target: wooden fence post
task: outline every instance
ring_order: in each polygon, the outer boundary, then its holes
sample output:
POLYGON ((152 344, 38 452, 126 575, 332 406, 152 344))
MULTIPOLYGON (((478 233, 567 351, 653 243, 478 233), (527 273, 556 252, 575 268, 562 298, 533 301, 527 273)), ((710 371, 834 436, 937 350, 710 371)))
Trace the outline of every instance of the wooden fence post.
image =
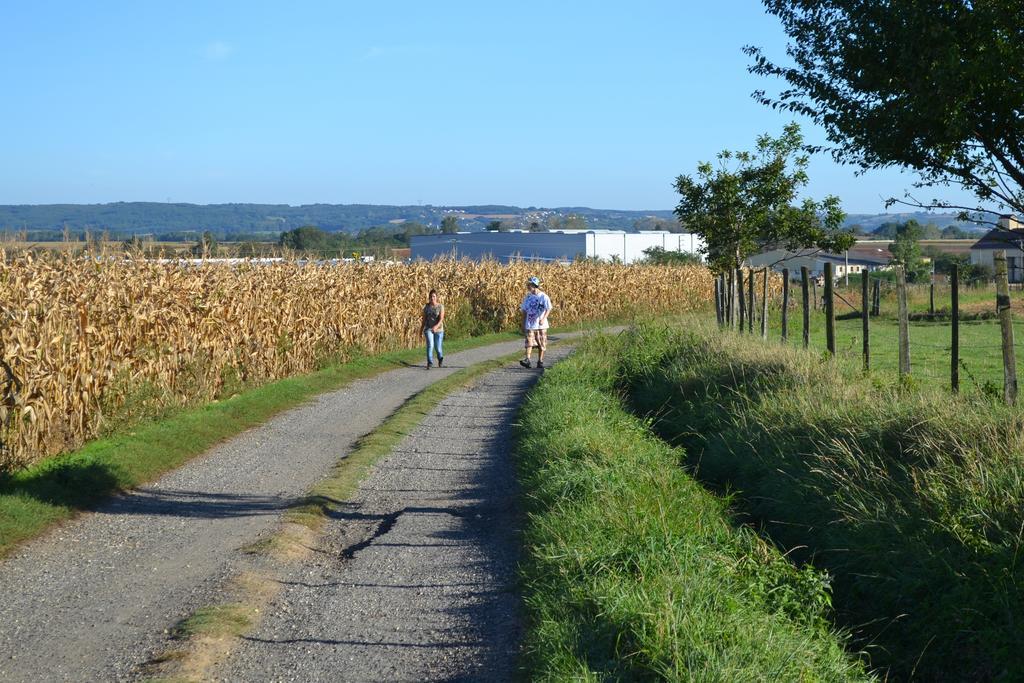
POLYGON ((817 278, 811 279, 811 284, 813 295, 813 307, 816 312, 819 308, 819 299, 817 287, 817 278))
POLYGON ((726 288, 727 277, 723 271, 718 277, 720 297, 721 325, 724 327, 728 325, 728 306, 726 288))
POLYGON ((735 285, 734 272, 730 269, 725 275, 727 279, 726 303, 727 323, 729 328, 735 331, 736 323, 735 290, 735 285))
POLYGON ((880 314, 881 278, 876 278, 873 283, 873 298, 871 315, 878 317, 880 314))
POLYGON ((899 359, 899 375, 902 380, 911 373, 909 346, 909 323, 907 303, 906 273, 903 266, 896 266, 897 283, 898 315, 899 339, 898 349, 899 359))
POLYGON ((836 348, 835 343, 835 332, 833 266, 831 262, 824 263, 824 288, 826 324, 826 340, 827 350, 830 355, 834 356, 836 348))
POLYGON ((748 324, 748 332, 752 335, 754 330, 755 308, 755 281, 756 277, 755 272, 752 267, 748 272, 748 308, 747 310, 748 314, 747 318, 748 324))
POLYGON ((767 327, 768 305, 768 288, 769 268, 766 266, 763 273, 762 290, 760 331, 762 339, 767 340, 767 327))
POLYGON ((726 282, 726 278, 725 273, 721 273, 718 278, 719 282, 721 317, 721 324, 723 327, 727 326, 727 305, 726 282))
POLYGON ((788 337, 788 313, 790 294, 789 268, 783 268, 782 272, 783 280, 783 293, 782 304, 781 327, 781 337, 783 342, 786 342, 788 337))
POLYGON ((737 299, 738 309, 738 314, 739 330, 742 334, 745 328, 745 298, 744 275, 741 267, 736 270, 736 277, 738 293, 737 299))
POLYGON ((723 321, 722 306, 721 308, 722 298, 721 278, 720 275, 716 275, 714 279, 714 301, 716 316, 716 323, 721 329, 723 321))
POLYGON ((999 317, 1001 330, 1004 373, 1004 398, 1007 404, 1014 405, 1017 394, 1017 384, 1014 339, 1014 335, 1008 278, 1006 254, 1005 250, 997 250, 994 255, 997 292, 996 301, 996 306, 999 317))
POLYGON ((865 372, 870 371, 870 353, 869 330, 869 279, 867 269, 861 271, 861 283, 862 305, 861 309, 862 327, 862 344, 863 366, 865 372))
POLYGON ((956 394, 959 390, 959 269, 957 265, 953 263, 951 277, 951 390, 956 394))
POLYGON ((932 273, 931 278, 929 292, 929 314, 932 319, 935 315, 935 288, 934 273, 932 273))
POLYGON ((802 328, 803 348, 807 349, 809 346, 809 327, 810 311, 809 288, 809 272, 807 266, 801 266, 802 313, 802 328))

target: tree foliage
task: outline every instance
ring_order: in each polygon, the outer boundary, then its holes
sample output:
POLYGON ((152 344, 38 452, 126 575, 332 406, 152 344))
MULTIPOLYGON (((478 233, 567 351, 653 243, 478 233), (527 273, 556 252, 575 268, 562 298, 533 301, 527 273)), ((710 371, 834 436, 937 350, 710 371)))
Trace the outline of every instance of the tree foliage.
POLYGON ((753 73, 783 78, 789 87, 773 97, 760 90, 754 94, 762 103, 808 116, 826 130, 834 159, 868 168, 896 166, 917 170, 922 179, 920 186, 961 186, 975 193, 980 206, 966 207, 935 199, 921 205, 987 211, 982 204, 1024 212, 1024 49, 1024 2, 1003 0, 949 1, 891 0, 887 2, 864 2, 860 0, 763 0, 768 12, 778 17, 790 39, 786 66, 772 61, 756 46, 744 49, 755 60, 750 69, 753 73))
POLYGON ((678 220, 672 219, 667 219, 656 216, 646 216, 633 222, 633 229, 637 231, 665 231, 673 233, 678 233, 683 232, 683 227, 678 220))
POLYGON ((347 233, 324 231, 314 226, 304 226, 282 233, 279 240, 280 245, 299 252, 325 257, 350 256, 352 252, 376 252, 386 254, 388 249, 408 247, 412 235, 437 234, 439 230, 414 222, 409 222, 396 225, 392 224, 365 229, 354 235, 347 233))
POLYGON ((696 254, 685 252, 675 251, 671 251, 659 246, 655 246, 642 250, 645 256, 642 262, 647 264, 662 265, 698 265, 702 264, 701 258, 696 254))
POLYGON ((933 247, 926 247, 922 249, 923 255, 931 259, 935 273, 951 275, 954 264, 958 269, 958 279, 962 282, 966 283, 974 281, 990 281, 995 273, 991 265, 972 264, 969 254, 954 254, 942 251, 933 247))
POLYGON ((780 247, 795 250, 814 246, 827 251, 842 251, 853 244, 854 236, 839 230, 844 217, 836 197, 828 196, 821 203, 806 198, 797 205, 798 192, 809 182, 806 170, 809 159, 802 150, 803 139, 797 124, 789 124, 779 137, 759 136, 755 152, 719 152, 717 166, 707 162, 699 164, 695 176, 680 175, 674 184, 681 197, 675 212, 686 231, 700 235, 705 243, 704 253, 710 266, 719 272, 737 268, 745 258, 766 248, 780 247))
POLYGON ((441 230, 442 234, 453 234, 459 232, 458 219, 452 215, 447 215, 442 219, 441 230))
POLYGON ((906 273, 908 282, 922 282, 928 279, 930 268, 923 258, 919 242, 924 233, 922 226, 916 220, 911 220, 899 228, 893 241, 889 246, 893 263, 903 266, 906 273))
POLYGON ((278 243, 284 247, 299 251, 323 251, 328 248, 329 234, 319 228, 312 226, 304 226, 282 233, 278 243))

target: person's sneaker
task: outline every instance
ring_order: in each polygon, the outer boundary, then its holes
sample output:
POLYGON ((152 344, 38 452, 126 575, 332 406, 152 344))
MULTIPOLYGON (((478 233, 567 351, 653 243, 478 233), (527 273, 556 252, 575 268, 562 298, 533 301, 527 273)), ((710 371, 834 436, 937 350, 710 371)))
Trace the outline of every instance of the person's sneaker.
POLYGON ((438 368, 443 367, 443 363, 444 359, 443 356, 439 356, 438 359, 438 368))
POLYGON ((539 369, 544 369, 545 366, 544 365, 543 361, 538 361, 537 366, 535 366, 539 369))
POLYGON ((429 370, 432 368, 432 363, 430 362, 428 362, 426 366, 426 369, 429 370))
POLYGON ((520 365, 525 368, 530 368, 531 364, 529 360, 527 359, 520 359, 519 362, 520 365))

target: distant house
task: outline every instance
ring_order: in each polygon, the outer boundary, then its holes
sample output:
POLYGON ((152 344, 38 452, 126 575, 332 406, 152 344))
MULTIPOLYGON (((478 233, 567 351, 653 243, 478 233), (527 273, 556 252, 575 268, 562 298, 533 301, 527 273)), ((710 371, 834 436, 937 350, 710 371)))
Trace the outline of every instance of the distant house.
POLYGON ((754 268, 770 267, 777 272, 788 268, 792 279, 800 278, 801 267, 807 267, 812 278, 823 276, 826 263, 832 263, 834 277, 839 278, 851 274, 858 274, 865 271, 871 272, 890 268, 890 255, 887 251, 876 256, 862 252, 858 255, 832 254, 814 248, 795 251, 780 249, 766 251, 750 257, 745 261, 745 265, 754 268))
POLYGON ((1007 257, 1008 278, 1010 283, 1019 283, 1024 282, 1024 224, 1015 215, 1005 215, 1000 218, 996 227, 987 233, 971 247, 970 257, 972 265, 994 266, 994 253, 998 250, 1005 250, 1007 257))

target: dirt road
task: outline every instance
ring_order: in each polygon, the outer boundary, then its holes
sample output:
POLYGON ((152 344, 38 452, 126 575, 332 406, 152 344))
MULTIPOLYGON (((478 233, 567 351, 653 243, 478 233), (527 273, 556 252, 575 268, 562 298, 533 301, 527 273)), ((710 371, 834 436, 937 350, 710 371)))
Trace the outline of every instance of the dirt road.
MULTIPOLYGON (((518 599, 512 586, 518 549, 515 472, 508 452, 512 423, 524 393, 539 375, 516 366, 493 371, 471 389, 449 395, 393 453, 375 466, 353 501, 332 519, 312 560, 281 581, 283 588, 255 632, 246 637, 217 675, 217 680, 272 681, 500 681, 513 679, 519 639, 518 599)), ((552 361, 568 353, 564 349, 551 354, 552 361)))
MULTIPOLYGON (((138 666, 166 642, 165 630, 211 598, 225 578, 234 572, 238 549, 251 543, 276 525, 281 511, 331 470, 360 436, 370 431, 413 394, 459 368, 514 352, 520 344, 509 342, 449 355, 445 369, 401 368, 321 396, 227 442, 149 486, 118 497, 33 542, 0 563, 0 681, 103 681, 131 679, 138 666)), ((389 485, 412 508, 395 519, 394 527, 400 531, 410 524, 470 524, 490 503, 465 501, 461 514, 414 510, 434 505, 420 500, 435 484, 427 463, 418 473, 430 476, 419 483, 411 479, 389 485)), ((397 575, 370 571, 355 583, 391 582, 397 575)), ((338 521, 377 528, 380 519, 338 521)), ((387 505, 373 503, 371 515, 389 515, 387 505)), ((382 550, 371 546, 352 555, 369 557, 382 550)), ((481 580, 487 560, 483 559, 471 582, 481 580)), ((432 583, 443 584, 456 579, 440 575, 432 583)), ((449 467, 458 460, 455 454, 443 461, 449 467)))

